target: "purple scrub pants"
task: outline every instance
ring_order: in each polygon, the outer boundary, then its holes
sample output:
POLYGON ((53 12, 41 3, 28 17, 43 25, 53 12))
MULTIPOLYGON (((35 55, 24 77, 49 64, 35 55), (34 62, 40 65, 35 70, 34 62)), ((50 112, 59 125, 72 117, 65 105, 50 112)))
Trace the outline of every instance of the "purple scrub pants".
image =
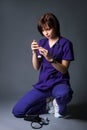
POLYGON ((56 86, 50 89, 51 90, 42 91, 34 88, 31 90, 25 95, 20 99, 14 107, 12 111, 12 112, 14 115, 14 116, 18 117, 22 118, 20 117, 25 117, 26 115, 37 114, 42 114, 46 113, 46 98, 51 97, 49 96, 54 96, 52 97, 56 98, 57 102, 59 106, 59 112, 60 114, 64 114, 66 105, 68 103, 71 101, 73 92, 71 88, 68 85, 64 84, 60 84, 56 86))

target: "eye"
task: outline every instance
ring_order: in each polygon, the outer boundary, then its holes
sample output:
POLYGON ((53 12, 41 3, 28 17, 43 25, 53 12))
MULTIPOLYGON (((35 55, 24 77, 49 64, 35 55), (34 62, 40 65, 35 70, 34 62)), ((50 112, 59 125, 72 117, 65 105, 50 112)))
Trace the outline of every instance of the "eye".
POLYGON ((50 31, 52 29, 50 28, 43 28, 42 31, 50 31))
POLYGON ((48 31, 52 28, 48 28, 46 30, 48 31))
POLYGON ((48 31, 50 31, 50 29, 45 30, 48 31))

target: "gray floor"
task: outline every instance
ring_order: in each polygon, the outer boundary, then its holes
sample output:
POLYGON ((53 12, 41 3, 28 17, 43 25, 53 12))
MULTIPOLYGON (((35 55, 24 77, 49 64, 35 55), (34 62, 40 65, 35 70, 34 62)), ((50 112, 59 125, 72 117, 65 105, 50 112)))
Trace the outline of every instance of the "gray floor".
MULTIPOLYGON (((49 124, 49 125, 44 126, 40 129, 45 130, 86 130, 87 128, 87 106, 86 104, 84 104, 79 105, 69 105, 68 107, 67 116, 64 118, 57 119, 52 116, 54 115, 47 115, 49 114, 43 115, 40 116, 42 117, 48 117, 50 121, 49 124)), ((30 123, 31 122, 25 121, 23 119, 19 119, 14 117, 11 112, 12 110, 13 105, 14 107, 15 102, 10 102, 6 101, 8 102, 2 102, 0 108, 0 130, 33 130, 33 128, 31 128, 30 123)))

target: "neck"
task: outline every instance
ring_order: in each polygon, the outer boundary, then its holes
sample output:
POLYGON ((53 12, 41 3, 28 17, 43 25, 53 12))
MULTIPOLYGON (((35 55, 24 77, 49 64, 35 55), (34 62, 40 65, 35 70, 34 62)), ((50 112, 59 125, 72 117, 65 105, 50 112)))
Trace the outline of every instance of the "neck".
POLYGON ((60 39, 58 38, 60 37, 57 37, 49 39, 50 42, 54 42, 60 39))
POLYGON ((59 37, 55 37, 57 38, 49 39, 49 46, 52 47, 59 39, 59 37))

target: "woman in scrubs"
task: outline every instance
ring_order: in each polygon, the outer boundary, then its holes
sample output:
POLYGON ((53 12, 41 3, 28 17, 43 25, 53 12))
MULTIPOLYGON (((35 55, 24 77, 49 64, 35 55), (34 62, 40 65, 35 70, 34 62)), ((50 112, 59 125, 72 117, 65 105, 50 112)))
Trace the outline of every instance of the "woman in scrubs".
POLYGON ((29 115, 42 114, 47 112, 46 107, 46 99, 50 97, 52 97, 54 98, 57 105, 56 113, 56 115, 54 111, 54 116, 57 117, 59 117, 65 115, 67 104, 71 101, 73 93, 70 83, 70 76, 68 71, 70 64, 70 62, 74 60, 73 47, 72 42, 60 34, 60 26, 59 22, 57 18, 54 14, 50 13, 44 13, 40 18, 38 22, 38 30, 43 37, 43 38, 38 41, 38 42, 34 40, 33 41, 31 44, 32 56, 32 63, 35 70, 39 70, 40 68, 40 72, 39 77, 37 83, 34 84, 32 89, 18 101, 14 107, 12 113, 13 111, 14 116, 19 117, 25 117, 29 115))

